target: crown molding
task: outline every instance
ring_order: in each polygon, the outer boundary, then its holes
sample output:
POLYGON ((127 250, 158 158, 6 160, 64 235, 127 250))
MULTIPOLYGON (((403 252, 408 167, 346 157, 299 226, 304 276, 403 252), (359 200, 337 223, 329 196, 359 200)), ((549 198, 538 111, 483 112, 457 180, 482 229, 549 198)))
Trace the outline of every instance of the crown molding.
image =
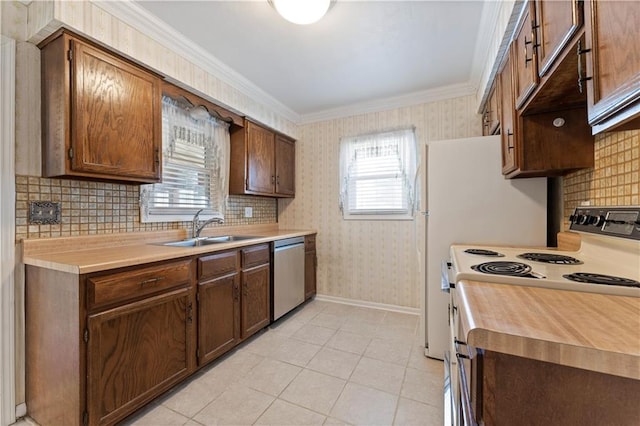
POLYGON ((171 50, 177 52, 186 59, 233 87, 252 99, 262 104, 283 117, 295 123, 299 123, 300 115, 263 90, 205 50, 145 9, 131 1, 93 1, 94 4, 171 50))
POLYGON ((339 107, 302 115, 298 124, 305 124, 363 114, 383 111, 405 107, 475 94, 478 89, 469 83, 461 83, 422 91, 355 104, 339 107))

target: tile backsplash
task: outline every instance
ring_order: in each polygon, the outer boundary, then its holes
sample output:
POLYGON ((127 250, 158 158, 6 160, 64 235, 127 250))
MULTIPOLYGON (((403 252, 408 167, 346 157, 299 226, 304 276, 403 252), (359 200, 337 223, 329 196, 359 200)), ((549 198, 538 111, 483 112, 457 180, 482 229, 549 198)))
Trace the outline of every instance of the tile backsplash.
POLYGON ((568 226, 568 216, 573 212, 574 208, 585 202, 595 206, 635 206, 640 205, 640 130, 606 133, 597 135, 595 142, 595 162, 593 168, 578 171, 564 177, 563 185, 564 201, 564 212, 565 230, 568 226))
MULTIPOLYGON (((188 222, 141 223, 139 211, 139 186, 133 185, 60 179, 54 179, 17 175, 16 180, 16 240, 31 238, 43 238, 161 230, 178 229, 190 226, 188 222), (61 223, 53 225, 28 224, 29 201, 48 201, 61 203, 61 223)), ((277 222, 277 201, 271 198, 248 196, 232 196, 229 199, 224 225, 264 224, 277 222), (253 218, 244 218, 244 207, 253 207, 253 218)))

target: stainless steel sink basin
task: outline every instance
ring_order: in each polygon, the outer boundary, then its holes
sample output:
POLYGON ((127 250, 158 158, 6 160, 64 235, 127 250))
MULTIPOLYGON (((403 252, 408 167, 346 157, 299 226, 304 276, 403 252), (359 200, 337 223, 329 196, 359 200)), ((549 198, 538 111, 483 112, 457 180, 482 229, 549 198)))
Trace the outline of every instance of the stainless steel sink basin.
POLYGON ((194 247, 238 241, 241 241, 253 239, 260 238, 255 236, 235 235, 226 235, 224 236, 207 237, 193 238, 183 240, 161 243, 161 245, 169 246, 182 247, 194 247))

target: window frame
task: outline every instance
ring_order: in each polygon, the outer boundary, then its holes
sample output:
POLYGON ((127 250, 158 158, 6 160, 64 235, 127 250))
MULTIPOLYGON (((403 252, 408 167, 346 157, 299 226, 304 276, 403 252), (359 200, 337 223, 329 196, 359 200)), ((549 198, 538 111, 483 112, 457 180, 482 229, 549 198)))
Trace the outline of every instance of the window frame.
MULTIPOLYGON (((162 159, 163 164, 162 171, 164 181, 166 171, 179 168, 179 160, 172 160, 165 153, 170 149, 175 135, 170 130, 173 122, 165 123, 165 101, 171 102, 177 108, 184 110, 194 121, 209 120, 215 120, 215 128, 222 126, 226 132, 225 140, 214 142, 218 147, 202 147, 203 150, 211 149, 221 155, 222 161, 217 161, 217 171, 215 160, 209 166, 209 186, 205 193, 207 200, 207 205, 199 216, 204 220, 216 217, 223 218, 226 212, 229 192, 228 188, 230 156, 230 146, 229 123, 219 117, 214 110, 213 114, 203 106, 194 107, 186 98, 177 98, 163 94, 163 122, 162 145, 163 152, 162 159), (219 181, 213 182, 217 173, 219 181), (215 186, 220 193, 216 197, 215 186), (174 163, 167 168, 168 162, 174 163)), ((175 205, 166 208, 149 205, 149 200, 153 195, 156 188, 161 184, 142 185, 140 191, 140 223, 177 222, 190 221, 203 206, 179 207, 175 205)), ((184 170, 188 170, 197 176, 200 170, 207 170, 190 164, 183 164, 184 170)), ((190 186, 185 186, 184 190, 193 191, 190 186)))
POLYGON ((401 221, 414 219, 418 201, 417 174, 418 162, 417 140, 414 127, 409 127, 341 138, 339 158, 340 162, 340 208, 344 220, 388 220, 401 221), (379 174, 371 174, 363 176, 349 176, 350 163, 347 157, 355 148, 348 146, 360 143, 385 143, 385 139, 392 135, 402 133, 408 139, 403 142, 396 142, 406 144, 403 154, 398 153, 398 157, 407 156, 402 163, 399 170, 402 174, 397 179, 405 179, 400 181, 403 201, 403 209, 383 208, 357 211, 349 206, 349 201, 353 199, 353 182, 373 180, 379 181, 397 174, 389 170, 383 171, 379 174))

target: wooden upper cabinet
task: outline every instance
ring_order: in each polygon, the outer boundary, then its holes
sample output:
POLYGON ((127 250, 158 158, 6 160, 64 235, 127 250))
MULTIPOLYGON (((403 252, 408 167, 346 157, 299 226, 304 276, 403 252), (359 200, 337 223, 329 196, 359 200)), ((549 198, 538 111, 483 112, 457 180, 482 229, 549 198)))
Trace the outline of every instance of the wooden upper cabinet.
POLYGON ((536 30, 536 51, 539 76, 542 77, 549 71, 554 62, 566 47, 583 23, 583 19, 582 2, 577 0, 561 1, 535 0, 535 15, 534 26, 536 30))
POLYGON ((273 152, 274 146, 274 133, 248 121, 247 136, 247 149, 246 166, 248 170, 247 177, 246 190, 251 192, 260 193, 273 193, 275 181, 275 160, 273 152))
POLYGON ((585 75, 580 76, 586 81, 588 114, 589 123, 594 127, 594 133, 612 129, 618 126, 631 124, 631 128, 640 128, 640 1, 590 1, 585 3, 585 18, 586 50, 584 54, 586 65, 585 75))
POLYGON ((501 114, 500 119, 502 150, 502 171, 504 175, 516 169, 515 155, 516 148, 515 113, 512 80, 512 69, 509 57, 498 77, 501 90, 501 114))
POLYGON ((241 195, 245 194, 278 197, 295 197, 295 141, 250 121, 246 120, 244 128, 233 132, 231 136, 231 168, 229 185, 231 194, 241 195))
POLYGON ((41 46, 42 71, 43 129, 43 175, 49 177, 77 177, 103 180, 148 183, 159 182, 161 178, 161 81, 158 76, 114 54, 66 32, 62 32, 56 37, 41 46))
POLYGON ((497 78, 490 92, 489 96, 483 109, 483 136, 492 135, 497 133, 500 126, 500 107, 501 105, 499 89, 499 79, 497 78))
POLYGON ((520 21, 517 27, 514 39, 511 45, 511 54, 513 73, 515 106, 518 110, 523 106, 536 87, 539 81, 538 76, 535 43, 536 45, 535 35, 533 28, 533 21, 535 14, 533 2, 529 2, 526 6, 520 21))
POLYGON ((276 179, 276 187, 275 191, 277 194, 293 196, 295 195, 295 142, 280 135, 276 135, 274 143, 276 179))

